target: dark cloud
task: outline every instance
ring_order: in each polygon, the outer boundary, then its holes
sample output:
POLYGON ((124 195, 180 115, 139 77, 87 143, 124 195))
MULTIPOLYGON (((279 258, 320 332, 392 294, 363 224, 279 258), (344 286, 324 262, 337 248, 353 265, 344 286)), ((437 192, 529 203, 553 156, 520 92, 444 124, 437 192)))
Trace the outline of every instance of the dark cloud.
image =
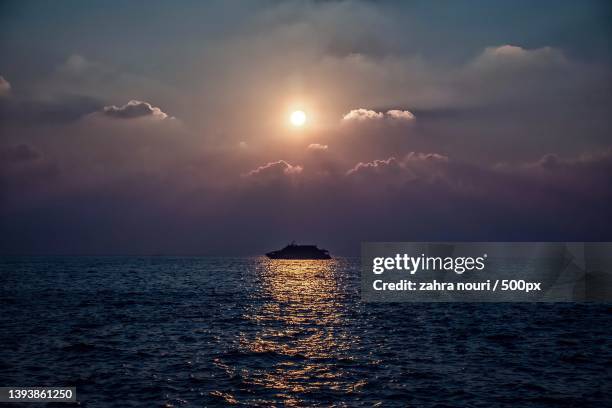
MULTIPOLYGON (((142 173, 137 165, 131 174, 115 180, 107 173, 102 183, 94 185, 91 181, 68 194, 43 194, 42 189, 50 184, 48 173, 28 173, 29 185, 38 192, 35 203, 2 208, 14 215, 4 223, 14 240, 5 247, 15 248, 30 242, 48 251, 70 248, 74 251, 118 248, 111 238, 115 229, 107 228, 123 219, 120 246, 141 253, 168 251, 187 253, 258 253, 287 239, 296 238, 321 242, 336 252, 354 253, 362 240, 561 240, 610 239, 612 222, 607 205, 612 199, 612 155, 607 153, 566 158, 551 154, 532 162, 488 166, 456 161, 439 153, 414 153, 354 164, 341 171, 325 172, 328 162, 313 160, 303 166, 280 160, 267 163, 245 174, 242 183, 232 182, 216 187, 186 183, 211 170, 201 167, 188 177, 176 171, 176 163, 158 164, 155 173, 142 173), (65 247, 53 242, 55 235, 42 232, 63 230, 65 247), (33 183, 32 178, 37 175, 45 182, 33 183), (153 225, 166 232, 155 235, 153 225), (232 241, 231 251, 222 245, 232 241)), ((63 172, 50 182, 57 183, 60 175, 68 186, 98 164, 88 163, 79 167, 79 173, 63 172)))
POLYGON ((434 153, 426 153, 411 152, 399 160, 394 157, 365 163, 361 162, 356 164, 353 168, 348 171, 347 175, 357 176, 368 175, 391 176, 400 173, 407 173, 417 176, 416 171, 424 166, 428 166, 432 164, 445 163, 448 161, 448 157, 434 153))
POLYGON ((612 164, 612 150, 608 149, 598 153, 583 154, 579 156, 570 158, 564 158, 554 153, 550 153, 545 155, 534 163, 529 163, 525 166, 528 168, 539 167, 551 170, 558 169, 581 170, 592 168, 594 166, 607 166, 612 164))
MULTIPOLYGON (((551 208, 561 208, 575 200, 579 202, 612 195, 612 153, 608 151, 603 153, 579 156, 572 158, 561 158, 555 154, 548 154, 533 162, 486 166, 457 161, 442 154, 411 152, 398 158, 394 157, 358 163, 344 172, 329 173, 322 170, 330 163, 311 161, 308 167, 294 166, 282 160, 264 165, 248 173, 264 182, 271 182, 293 176, 316 190, 321 184, 332 185, 339 191, 349 188, 356 191, 377 193, 389 187, 400 193, 404 192, 414 200, 422 194, 412 190, 416 187, 436 186, 438 195, 459 195, 476 203, 482 200, 488 204, 499 201, 496 205, 503 207, 509 203, 525 206, 533 211, 533 216, 545 213, 549 204, 551 208), (522 199, 527 199, 528 204, 522 203, 522 199)), ((304 184, 297 184, 286 188, 304 188, 304 184)))
POLYGON ((84 96, 64 96, 66 95, 48 99, 4 98, 0 100, 0 121, 4 124, 38 125, 57 124, 65 124, 76 121, 88 114, 99 109, 102 104, 99 100, 84 96))
POLYGON ((2 76, 0 76, 0 97, 9 93, 10 93, 11 88, 11 84, 2 76))
POLYGON ((0 193, 2 197, 0 209, 9 210, 22 209, 30 206, 39 199, 43 202, 47 202, 49 191, 53 190, 54 184, 61 171, 57 163, 49 159, 37 148, 29 144, 19 143, 12 145, 0 146, 0 193))
POLYGON ((19 145, 9 146, 4 148, 0 148, 0 162, 14 163, 25 162, 35 160, 40 158, 41 156, 40 152, 29 145, 25 144, 17 144, 19 145))
POLYGON ((159 108, 153 106, 149 103, 135 100, 131 100, 126 104, 120 107, 113 105, 104 107, 102 113, 107 116, 114 118, 125 119, 130 119, 146 117, 162 120, 168 118, 168 115, 159 108))

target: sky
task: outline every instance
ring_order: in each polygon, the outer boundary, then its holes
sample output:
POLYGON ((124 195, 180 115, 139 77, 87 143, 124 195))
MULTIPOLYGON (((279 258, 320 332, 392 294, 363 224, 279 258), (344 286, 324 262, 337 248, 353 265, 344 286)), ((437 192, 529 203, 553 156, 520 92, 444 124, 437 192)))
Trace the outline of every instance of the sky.
POLYGON ((583 241, 612 240, 612 47, 612 6, 607 1, 216 1, 183 1, 178 2, 82 1, 5 1, 0 4, 0 245, 0 254, 258 255, 290 242, 315 243, 337 254, 358 254, 362 241, 583 241), (308 118, 302 127, 293 126, 288 118, 298 109, 308 118))

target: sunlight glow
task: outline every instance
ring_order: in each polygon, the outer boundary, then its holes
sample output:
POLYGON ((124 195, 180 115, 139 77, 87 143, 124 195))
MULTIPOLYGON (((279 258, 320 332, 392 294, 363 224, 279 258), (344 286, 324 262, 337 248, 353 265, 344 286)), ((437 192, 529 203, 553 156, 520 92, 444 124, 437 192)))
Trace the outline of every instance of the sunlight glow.
POLYGON ((292 125, 296 127, 300 127, 304 125, 306 121, 306 113, 300 110, 298 110, 293 112, 290 116, 290 121, 292 125))

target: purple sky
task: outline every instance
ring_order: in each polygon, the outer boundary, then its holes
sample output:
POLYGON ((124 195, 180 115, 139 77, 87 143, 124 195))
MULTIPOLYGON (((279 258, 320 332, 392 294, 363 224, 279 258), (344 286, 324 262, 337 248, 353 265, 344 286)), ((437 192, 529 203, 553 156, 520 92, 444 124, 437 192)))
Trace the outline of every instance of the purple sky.
POLYGON ((612 240, 612 198, 612 90, 610 8, 605 2, 545 2, 495 5, 457 2, 446 6, 399 2, 301 2, 201 3, 186 2, 174 10, 166 1, 139 11, 133 2, 74 3, 6 2, 0 16, 0 149, 0 254, 157 254, 256 255, 294 241, 320 244, 334 253, 357 254, 360 241, 499 240, 612 240), (298 108, 308 115, 304 127, 291 126, 288 116, 298 108))

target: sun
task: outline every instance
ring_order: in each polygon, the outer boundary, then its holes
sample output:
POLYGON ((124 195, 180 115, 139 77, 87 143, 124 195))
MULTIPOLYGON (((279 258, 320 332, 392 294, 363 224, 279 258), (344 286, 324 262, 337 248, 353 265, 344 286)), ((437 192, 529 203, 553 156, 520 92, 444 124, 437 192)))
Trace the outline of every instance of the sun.
POLYGON ((300 127, 304 125, 306 121, 306 116, 305 112, 300 110, 295 110, 297 111, 292 112, 290 116, 290 121, 292 125, 296 127, 300 127))

